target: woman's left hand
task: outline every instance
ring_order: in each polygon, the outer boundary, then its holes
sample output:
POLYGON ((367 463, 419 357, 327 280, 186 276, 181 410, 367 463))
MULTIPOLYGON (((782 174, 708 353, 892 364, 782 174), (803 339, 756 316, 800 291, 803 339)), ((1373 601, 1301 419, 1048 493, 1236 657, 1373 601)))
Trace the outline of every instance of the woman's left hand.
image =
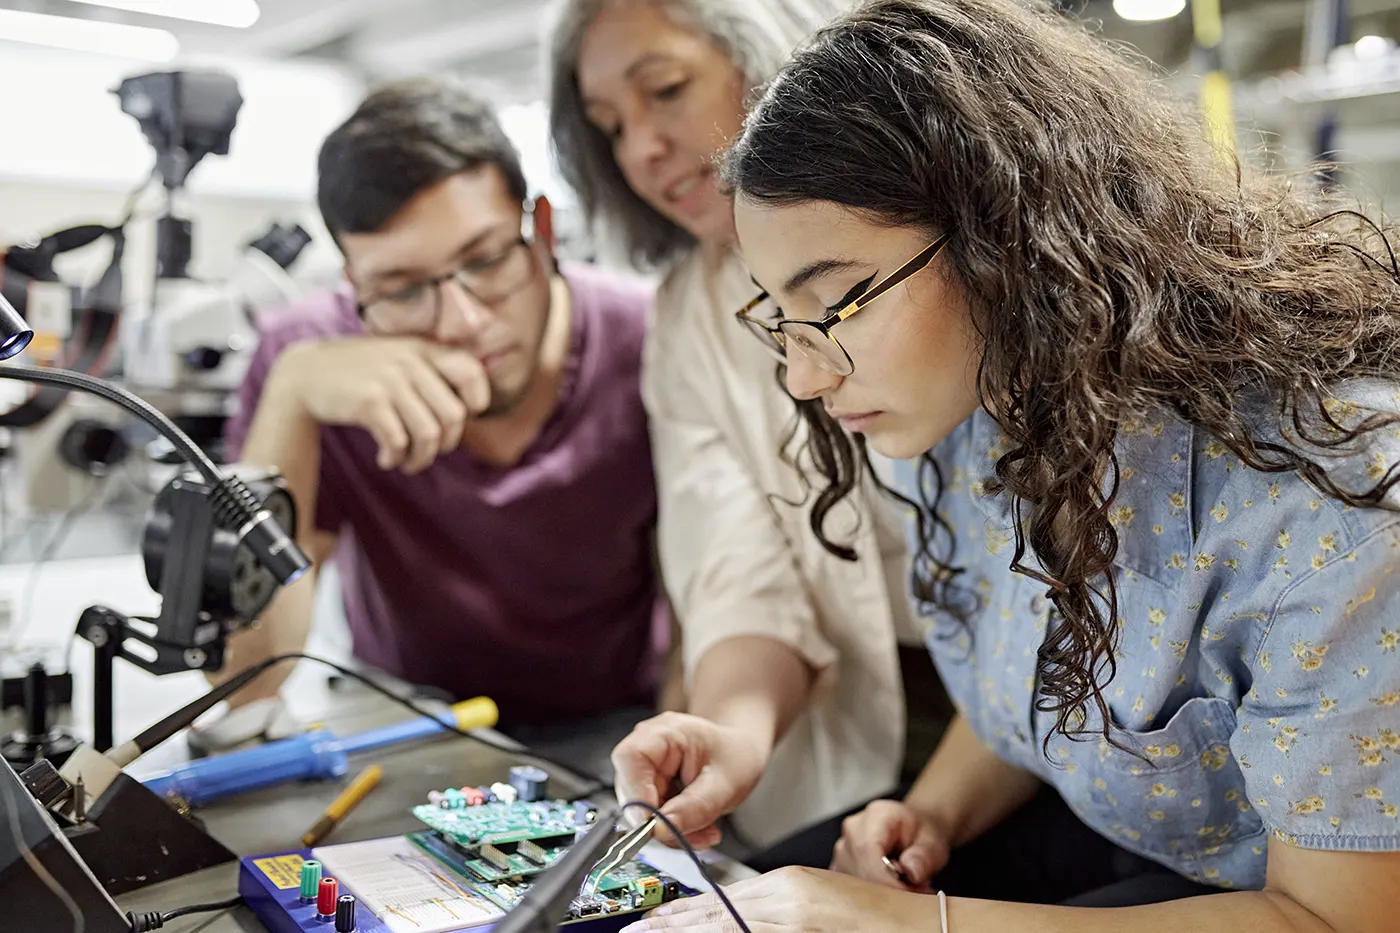
MULTIPOLYGON (((864 933, 919 933, 938 928, 938 900, 928 895, 903 892, 835 872, 806 868, 784 868, 726 887, 725 892, 752 933, 849 933, 858 929, 864 933)), ((717 896, 708 894, 674 901, 652 911, 646 918, 623 929, 623 933, 659 930, 689 930, 698 933, 740 933, 740 929, 717 896)))

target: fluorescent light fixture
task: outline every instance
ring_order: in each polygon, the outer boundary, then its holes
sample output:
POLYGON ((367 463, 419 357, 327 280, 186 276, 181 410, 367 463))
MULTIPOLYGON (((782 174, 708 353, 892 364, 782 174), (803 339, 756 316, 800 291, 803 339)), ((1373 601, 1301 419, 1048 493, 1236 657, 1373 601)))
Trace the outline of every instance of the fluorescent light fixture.
POLYGON ((0 40, 4 40, 148 61, 167 62, 175 58, 179 50, 178 41, 174 35, 165 30, 77 18, 0 9, 0 40))
POLYGON ((75 2, 156 16, 166 17, 235 28, 247 28, 256 23, 261 13, 257 0, 72 0, 75 2))
POLYGON ((1113 8, 1116 14, 1123 19, 1138 22, 1160 21, 1172 18, 1183 12, 1187 0, 1113 0, 1113 8))

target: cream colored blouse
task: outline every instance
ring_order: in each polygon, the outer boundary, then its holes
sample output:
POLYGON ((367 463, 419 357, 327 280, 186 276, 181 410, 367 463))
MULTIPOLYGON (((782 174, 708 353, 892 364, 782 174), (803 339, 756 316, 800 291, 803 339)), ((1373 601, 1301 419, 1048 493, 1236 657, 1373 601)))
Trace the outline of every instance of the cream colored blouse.
MULTIPOLYGON (((762 635, 790 644, 820 675, 813 702, 782 740, 759 787, 734 816, 735 829, 760 847, 894 788, 903 753, 905 709, 896 643, 922 643, 904 592, 909 560, 898 507, 869 483, 831 512, 828 535, 854 547, 860 559, 852 564, 828 553, 809 529, 810 497, 796 469, 781 460, 778 447, 795 423, 795 406, 777 382, 775 361, 732 316, 757 291, 741 261, 732 254, 709 259, 698 250, 669 273, 658 294, 654 323, 644 354, 643 394, 651 419, 660 508, 659 549, 665 583, 683 630, 687 679, 706 650, 727 638, 762 635)), ((801 450, 801 433, 789 449, 801 450)))

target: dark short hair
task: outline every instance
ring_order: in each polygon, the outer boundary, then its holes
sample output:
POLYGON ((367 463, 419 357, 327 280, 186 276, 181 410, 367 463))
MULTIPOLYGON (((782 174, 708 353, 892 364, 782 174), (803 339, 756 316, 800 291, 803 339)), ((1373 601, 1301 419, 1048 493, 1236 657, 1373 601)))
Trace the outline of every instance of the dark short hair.
POLYGON ((330 234, 377 232, 419 192, 451 176, 487 165, 499 169, 513 197, 524 200, 528 192, 518 153, 488 103, 457 84, 438 78, 417 77, 393 81, 372 92, 348 119, 328 136, 319 153, 317 202, 330 234))

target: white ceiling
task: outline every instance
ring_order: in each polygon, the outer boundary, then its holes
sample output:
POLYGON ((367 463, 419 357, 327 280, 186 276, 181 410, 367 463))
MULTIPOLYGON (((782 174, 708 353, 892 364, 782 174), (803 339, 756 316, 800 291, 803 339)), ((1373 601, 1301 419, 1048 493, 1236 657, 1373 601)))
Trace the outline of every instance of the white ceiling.
MULTIPOLYGON (((451 70, 496 83, 510 96, 538 96, 539 37, 551 3, 543 0, 261 0, 261 19, 249 29, 231 29, 114 10, 63 0, 0 0, 0 7, 159 26, 177 34, 185 53, 278 58, 309 56, 335 59, 370 79, 416 71, 451 70)), ((1307 0, 1222 0, 1225 17, 1223 50, 1227 68, 1237 80, 1250 80, 1293 67, 1301 63, 1305 20, 1312 4, 1307 0)), ((1102 23, 1103 34, 1135 45, 1154 60, 1170 68, 1186 66, 1192 42, 1189 12, 1167 22, 1136 24, 1123 21, 1112 12, 1109 0, 1079 0, 1085 18, 1102 23)), ((1400 36, 1400 0, 1347 0, 1354 36, 1369 33, 1400 36)))
MULTIPOLYGON (((262 57, 316 56, 338 60, 371 78, 414 71, 446 69, 476 72, 477 77, 496 81, 514 93, 538 93, 539 36, 551 5, 548 0, 261 0, 260 21, 248 29, 233 29, 120 11, 62 0, 0 0, 0 7, 158 26, 177 34, 185 53, 262 57)), ((1302 57, 1304 24, 1311 4, 1308 0, 1222 0, 1225 20, 1223 49, 1228 70, 1238 79, 1251 79, 1299 65, 1302 57)), ((1189 11, 1168 22, 1138 24, 1125 22, 1113 14, 1109 0, 1079 0, 1085 19, 1101 22, 1104 35, 1131 43, 1169 69, 1187 64, 1191 41, 1189 11)), ((1347 0, 1354 34, 1400 34, 1400 0, 1347 0)))
POLYGON ((426 71, 459 72, 490 87, 502 101, 528 100, 540 96, 538 39, 549 0, 267 0, 260 0, 261 17, 251 28, 235 29, 107 9, 63 0, 0 0, 0 8, 102 19, 167 29, 179 38, 182 54, 264 58, 314 57, 334 60, 368 80, 426 71))
MULTIPOLYGON (((229 29, 116 11, 65 0, 0 0, 0 7, 110 19, 165 28, 176 34, 186 54, 242 57, 307 58, 330 60, 366 81, 412 72, 452 72, 476 81, 499 103, 522 102, 541 97, 539 38, 552 0, 260 0, 261 18, 251 29, 229 29)), ((1317 106, 1301 107, 1297 101, 1320 92, 1316 82, 1277 83, 1274 77, 1298 69, 1304 61, 1305 27, 1316 0, 1221 0, 1225 18, 1222 47, 1224 63, 1233 80, 1237 110, 1246 121, 1260 121, 1270 131, 1285 133, 1310 125, 1317 106)), ((1385 61, 1383 79, 1358 96, 1346 89, 1333 95, 1351 98, 1337 105, 1350 148, 1349 158, 1400 164, 1400 57, 1385 61)), ((1111 0, 1063 0, 1081 5, 1082 15, 1108 37, 1127 42, 1170 71, 1180 72, 1187 87, 1200 67, 1192 57, 1190 11, 1167 22, 1137 24, 1125 22, 1112 13, 1111 0)), ((1352 39, 1369 33, 1400 39, 1400 0, 1340 0, 1348 5, 1352 39)))

